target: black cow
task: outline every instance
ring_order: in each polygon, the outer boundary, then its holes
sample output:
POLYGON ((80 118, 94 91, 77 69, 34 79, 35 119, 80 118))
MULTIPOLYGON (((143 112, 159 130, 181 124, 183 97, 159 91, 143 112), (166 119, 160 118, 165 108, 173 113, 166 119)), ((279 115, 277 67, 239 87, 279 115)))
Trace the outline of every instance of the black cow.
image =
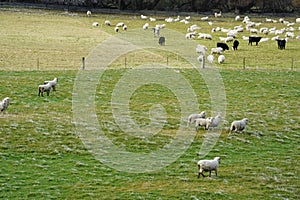
POLYGON ((285 49, 286 44, 286 40, 285 39, 281 40, 278 39, 277 41, 278 47, 278 49, 282 49, 281 50, 285 49))
POLYGON ((159 45, 165 45, 165 37, 159 37, 159 42, 158 40, 159 45))
POLYGON ((227 44, 223 43, 217 43, 217 47, 220 47, 224 50, 222 51, 229 50, 229 48, 227 44))
POLYGON ((251 46, 254 41, 256 43, 256 47, 257 46, 262 37, 251 36, 249 37, 249 41, 248 45, 251 44, 251 46))
POLYGON ((236 39, 233 43, 233 50, 237 50, 239 45, 239 41, 237 40, 236 39))

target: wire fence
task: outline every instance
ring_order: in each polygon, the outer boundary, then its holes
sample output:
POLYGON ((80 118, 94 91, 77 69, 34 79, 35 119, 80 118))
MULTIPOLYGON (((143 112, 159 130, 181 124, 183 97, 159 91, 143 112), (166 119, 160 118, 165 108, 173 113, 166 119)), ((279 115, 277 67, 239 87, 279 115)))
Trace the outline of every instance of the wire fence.
MULTIPOLYGON (((74 70, 87 69, 90 67, 86 64, 86 60, 85 55, 81 57, 75 58, 70 59, 58 58, 54 60, 52 59, 40 57, 27 59, 23 58, 18 58, 16 63, 15 60, 17 59, 10 60, 10 58, 4 58, 0 59, 0 70, 9 71, 31 71, 38 70, 42 71, 57 70, 74 70)), ((212 67, 216 67, 220 69, 229 69, 234 70, 238 69, 259 70, 289 70, 300 71, 300 57, 296 58, 279 58, 275 59, 265 58, 263 59, 257 58, 254 60, 247 57, 232 58, 227 60, 222 64, 217 63, 217 56, 215 56, 215 60, 213 64, 208 63, 208 61, 205 61, 205 67, 208 68, 212 67)), ((122 68, 133 68, 138 67, 144 65, 150 65, 154 67, 157 64, 162 65, 169 68, 192 68, 191 64, 190 64, 184 59, 177 55, 163 55, 144 57, 143 56, 141 60, 141 54, 135 54, 129 55, 125 55, 118 58, 107 67, 115 69, 122 68)), ((197 62, 199 63, 196 67, 202 68, 203 67, 201 62, 197 62)), ((190 59, 197 59, 196 55, 195 58, 190 59)))

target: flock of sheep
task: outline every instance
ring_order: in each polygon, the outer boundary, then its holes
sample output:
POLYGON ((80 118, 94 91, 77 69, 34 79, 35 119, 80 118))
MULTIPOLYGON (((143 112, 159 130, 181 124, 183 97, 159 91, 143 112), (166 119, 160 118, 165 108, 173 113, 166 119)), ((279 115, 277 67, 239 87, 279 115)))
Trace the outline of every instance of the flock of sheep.
MULTIPOLYGON (((254 42, 257 46, 259 42, 264 42, 273 41, 277 42, 278 48, 279 49, 283 50, 290 38, 300 39, 300 36, 295 36, 294 31, 296 31, 295 25, 300 22, 300 18, 297 18, 295 22, 290 22, 281 18, 277 20, 268 18, 265 19, 265 23, 273 24, 280 23, 284 25, 284 28, 279 29, 275 26, 271 28, 262 27, 264 23, 260 22, 253 22, 247 15, 243 18, 240 16, 236 16, 233 20, 242 22, 240 25, 228 28, 218 27, 214 27, 215 21, 208 16, 201 17, 201 22, 207 22, 212 28, 210 33, 201 32, 201 27, 195 24, 191 25, 187 28, 187 32, 185 36, 186 39, 212 40, 215 33, 220 32, 225 35, 219 38, 220 42, 216 43, 216 47, 211 48, 209 55, 207 55, 208 50, 205 46, 201 52, 196 49, 196 52, 201 54, 197 58, 198 61, 204 65, 204 61, 206 58, 209 63, 214 63, 214 56, 217 56, 217 61, 220 65, 225 62, 224 52, 230 50, 231 45, 233 50, 237 50, 239 45, 238 38, 248 41, 249 46, 254 42), (240 36, 243 32, 247 34, 247 36, 244 35, 240 36), (258 36, 260 35, 258 34, 266 36, 264 37, 258 36), (267 37, 273 35, 273 37, 267 37), (228 44, 232 42, 232 45, 228 44)), ((189 26, 191 17, 190 16, 184 17, 177 16, 176 18, 170 17, 165 18, 165 24, 157 24, 151 28, 155 37, 159 37, 158 43, 163 46, 166 40, 164 37, 160 37, 160 30, 166 27, 166 23, 183 23, 189 26)), ((149 23, 156 23, 156 18, 140 15, 141 20, 150 20, 141 27, 145 30, 149 29, 150 25, 149 23)), ((122 22, 118 22, 114 28, 115 32, 119 32, 121 28, 125 31, 129 28, 122 22)), ((217 18, 222 17, 222 12, 214 13, 214 17, 217 18)), ((110 20, 106 20, 104 24, 111 26, 110 20)), ((94 22, 92 26, 98 26, 98 22, 94 22)), ((299 26, 297 30, 300 30, 299 26)))

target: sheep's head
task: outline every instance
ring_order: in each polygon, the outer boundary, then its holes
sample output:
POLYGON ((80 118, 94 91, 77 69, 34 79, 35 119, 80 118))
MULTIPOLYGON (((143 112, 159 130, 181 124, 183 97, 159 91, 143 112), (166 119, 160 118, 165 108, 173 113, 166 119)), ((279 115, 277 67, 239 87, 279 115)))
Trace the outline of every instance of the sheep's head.
POLYGON ((243 120, 245 123, 246 124, 250 123, 249 122, 248 118, 244 118, 243 120))
POLYGON ((202 111, 199 115, 203 118, 207 117, 206 116, 206 111, 202 111))
POLYGON ((220 159, 221 161, 220 157, 215 157, 214 160, 218 161, 219 165, 220 163, 220 159))

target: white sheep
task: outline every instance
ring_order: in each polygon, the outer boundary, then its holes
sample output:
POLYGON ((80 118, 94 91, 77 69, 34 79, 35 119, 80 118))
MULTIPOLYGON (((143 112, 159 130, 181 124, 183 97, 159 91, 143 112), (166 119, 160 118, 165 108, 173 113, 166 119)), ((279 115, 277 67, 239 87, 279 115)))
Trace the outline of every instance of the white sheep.
POLYGON ((296 23, 300 23, 300 18, 296 18, 296 23))
POLYGON ((56 88, 55 88, 58 82, 58 78, 56 76, 53 80, 49 81, 44 81, 44 84, 46 84, 50 83, 52 88, 53 88, 53 91, 56 91, 56 88))
POLYGON ((199 33, 198 39, 207 39, 212 40, 212 36, 209 34, 203 33, 199 33))
POLYGON ((212 125, 212 122, 213 118, 211 117, 207 118, 199 118, 195 119, 195 127, 197 132, 199 130, 197 129, 201 126, 203 126, 205 130, 208 130, 210 125, 211 123, 212 125))
POLYGON ((220 114, 216 115, 218 116, 212 117, 211 118, 211 119, 208 125, 208 128, 213 128, 218 127, 222 119, 220 114))
POLYGON ((152 22, 156 21, 156 19, 152 17, 151 17, 148 19, 152 22))
POLYGON ((223 53, 223 49, 220 47, 215 47, 217 48, 212 48, 211 50, 211 54, 222 54, 223 53))
POLYGON ((248 118, 245 118, 241 120, 236 120, 231 123, 230 132, 231 133, 233 131, 238 132, 242 131, 246 128, 246 124, 247 125, 249 121, 248 118))
POLYGON ((204 21, 208 20, 209 17, 207 16, 203 17, 201 17, 201 20, 204 21))
POLYGON ((38 86, 38 96, 41 96, 39 95, 43 96, 43 93, 46 92, 47 92, 47 96, 49 96, 50 91, 52 87, 52 85, 49 81, 47 84, 41 85, 38 86))
POLYGON ((143 29, 146 30, 149 28, 149 23, 146 23, 143 25, 143 29))
POLYGON ((114 30, 116 33, 119 32, 119 27, 115 27, 114 30))
POLYGON ((201 53, 199 54, 205 55, 207 51, 208 50, 206 46, 198 44, 196 48, 196 53, 201 53))
POLYGON ((214 56, 211 54, 207 56, 207 60, 209 63, 213 63, 214 59, 214 56))
POLYGON ((145 19, 144 20, 148 18, 147 16, 143 15, 141 15, 141 19, 145 19))
POLYGON ((0 111, 3 112, 7 109, 10 103, 10 98, 8 97, 4 98, 0 103, 0 111))
POLYGON ((188 120, 187 126, 189 126, 191 124, 195 123, 195 120, 199 118, 205 118, 206 116, 206 112, 204 111, 200 112, 202 113, 197 114, 193 114, 189 115, 188 120))
POLYGON ((105 20, 105 25, 110 26, 111 26, 111 22, 109 20, 105 20))
POLYGON ((214 171, 215 171, 216 176, 219 176, 217 175, 218 173, 218 167, 220 163, 220 157, 216 157, 212 160, 199 160, 198 163, 197 162, 199 172, 198 173, 198 177, 199 179, 201 174, 204 178, 205 176, 203 172, 207 172, 208 170, 209 174, 209 177, 211 177, 211 172, 214 171))
POLYGON ((91 17, 91 13, 92 14, 90 10, 88 10, 87 13, 88 18, 90 15, 91 17))
POLYGON ((116 27, 123 27, 125 24, 122 22, 118 22, 120 23, 117 23, 116 27))
POLYGON ((99 26, 99 23, 98 22, 94 22, 93 21, 92 26, 97 27, 99 26))
POLYGON ((240 20, 240 16, 238 14, 235 18, 235 22, 236 21, 240 20))
POLYGON ((124 25, 122 29, 125 31, 127 31, 128 27, 127 25, 124 25))
POLYGON ((222 14, 221 11, 218 13, 214 13, 215 17, 218 18, 216 17, 221 17, 222 14))
POLYGON ((220 55, 218 58, 218 63, 221 64, 225 62, 225 56, 224 55, 220 55))

